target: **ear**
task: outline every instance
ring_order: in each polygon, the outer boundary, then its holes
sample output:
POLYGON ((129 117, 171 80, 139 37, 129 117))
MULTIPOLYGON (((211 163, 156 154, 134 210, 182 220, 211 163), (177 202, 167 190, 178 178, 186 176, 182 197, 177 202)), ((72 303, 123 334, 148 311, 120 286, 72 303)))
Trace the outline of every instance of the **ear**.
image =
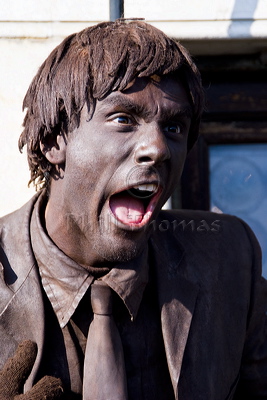
POLYGON ((53 137, 49 135, 44 138, 42 142, 40 142, 40 148, 42 152, 46 158, 51 164, 55 165, 64 164, 66 159, 66 153, 67 141, 65 135, 60 134, 55 137, 53 137))

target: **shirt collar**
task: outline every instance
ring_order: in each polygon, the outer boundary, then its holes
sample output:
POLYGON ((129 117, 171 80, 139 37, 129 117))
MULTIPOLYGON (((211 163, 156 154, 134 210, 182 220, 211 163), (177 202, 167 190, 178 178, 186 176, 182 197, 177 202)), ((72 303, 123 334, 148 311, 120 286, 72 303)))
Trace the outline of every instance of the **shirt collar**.
POLYGON ((139 257, 126 263, 122 263, 111 269, 110 272, 100 279, 104 281, 121 297, 129 311, 132 320, 136 318, 138 311, 142 298, 144 290, 148 281, 148 248, 147 246, 139 257))
MULTIPOLYGON (((32 246, 34 254, 38 264, 43 287, 51 303, 61 327, 62 328, 66 325, 72 316, 85 293, 95 278, 84 268, 71 259, 56 246, 45 232, 41 223, 40 217, 45 201, 47 195, 45 190, 38 199, 35 205, 32 216, 30 229, 32 246)), ((148 279, 148 251, 147 247, 140 256, 126 263, 119 264, 110 270, 110 272, 101 278, 121 297, 129 312, 132 320, 136 317, 148 279)))

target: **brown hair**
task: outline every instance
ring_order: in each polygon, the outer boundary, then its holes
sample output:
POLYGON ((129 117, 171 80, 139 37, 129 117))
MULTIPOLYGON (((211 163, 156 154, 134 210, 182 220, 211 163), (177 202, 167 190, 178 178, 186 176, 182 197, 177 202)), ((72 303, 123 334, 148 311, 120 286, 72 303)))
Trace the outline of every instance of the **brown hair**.
POLYGON ((56 136, 62 131, 66 134, 76 128, 79 124, 81 110, 86 102, 91 118, 95 108, 96 100, 102 99, 112 91, 123 90, 137 77, 148 77, 155 74, 159 75, 174 74, 178 71, 178 76, 182 79, 192 101, 193 117, 187 147, 191 148, 197 138, 200 118, 203 105, 203 95, 200 76, 198 70, 186 49, 180 44, 175 42, 158 29, 142 21, 132 21, 118 20, 114 22, 106 22, 87 28, 80 32, 69 36, 58 46, 51 53, 39 69, 30 86, 24 99, 23 106, 27 110, 23 125, 24 129, 19 140, 19 146, 20 152, 26 144, 31 175, 29 183, 33 182, 39 186, 45 185, 45 177, 49 176, 52 166, 41 152, 39 143, 48 135, 56 136))

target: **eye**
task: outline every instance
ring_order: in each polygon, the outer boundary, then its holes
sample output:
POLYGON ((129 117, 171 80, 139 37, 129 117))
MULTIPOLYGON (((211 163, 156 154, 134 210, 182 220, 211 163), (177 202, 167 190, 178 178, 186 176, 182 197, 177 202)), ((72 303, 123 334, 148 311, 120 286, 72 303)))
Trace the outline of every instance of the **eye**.
POLYGON ((164 127, 163 131, 167 133, 170 133, 177 134, 181 133, 181 128, 180 124, 176 123, 172 123, 174 124, 169 124, 164 127))
POLYGON ((116 122, 121 125, 128 125, 133 123, 133 121, 131 120, 132 119, 126 116, 118 116, 112 120, 115 122, 116 122))

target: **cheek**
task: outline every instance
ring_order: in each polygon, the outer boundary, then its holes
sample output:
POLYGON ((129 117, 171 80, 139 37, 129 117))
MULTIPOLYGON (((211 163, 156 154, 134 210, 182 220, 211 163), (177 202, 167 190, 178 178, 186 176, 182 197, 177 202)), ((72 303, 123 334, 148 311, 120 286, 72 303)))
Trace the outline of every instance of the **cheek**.
POLYGON ((93 170, 93 168, 98 169, 102 166, 109 165, 114 158, 117 158, 118 149, 121 149, 121 146, 106 133, 108 132, 95 132, 93 136, 89 134, 80 134, 79 140, 77 140, 78 136, 72 145, 67 150, 67 158, 69 159, 69 163, 72 163, 73 167, 81 168, 86 169, 89 165, 93 170))
POLYGON ((65 167, 64 178, 65 197, 69 197, 79 199, 88 197, 94 191, 95 187, 95 164, 89 151, 85 151, 78 146, 77 146, 74 151, 67 154, 65 167))
POLYGON ((171 162, 169 172, 168 181, 170 185, 173 189, 172 190, 176 187, 180 180, 183 170, 186 157, 187 153, 186 149, 183 150, 182 151, 180 147, 178 152, 178 150, 172 152, 171 155, 171 162))
POLYGON ((106 146, 102 145, 102 151, 96 151, 96 146, 81 144, 80 143, 72 149, 70 148, 66 158, 65 175, 64 179, 65 181, 65 190, 69 192, 75 193, 75 196, 80 199, 91 199, 97 196, 104 190, 116 169, 116 156, 106 146))
POLYGON ((183 168, 187 154, 187 142, 182 144, 181 144, 170 148, 171 153, 171 157, 173 165, 175 165, 175 169, 176 167, 178 171, 183 168))
POLYGON ((89 140, 82 135, 81 134, 81 138, 77 139, 67 148, 66 161, 66 173, 70 174, 78 178, 79 176, 85 179, 89 179, 89 176, 93 178, 95 172, 100 169, 101 161, 100 152, 98 148, 98 143, 95 141, 89 140))

